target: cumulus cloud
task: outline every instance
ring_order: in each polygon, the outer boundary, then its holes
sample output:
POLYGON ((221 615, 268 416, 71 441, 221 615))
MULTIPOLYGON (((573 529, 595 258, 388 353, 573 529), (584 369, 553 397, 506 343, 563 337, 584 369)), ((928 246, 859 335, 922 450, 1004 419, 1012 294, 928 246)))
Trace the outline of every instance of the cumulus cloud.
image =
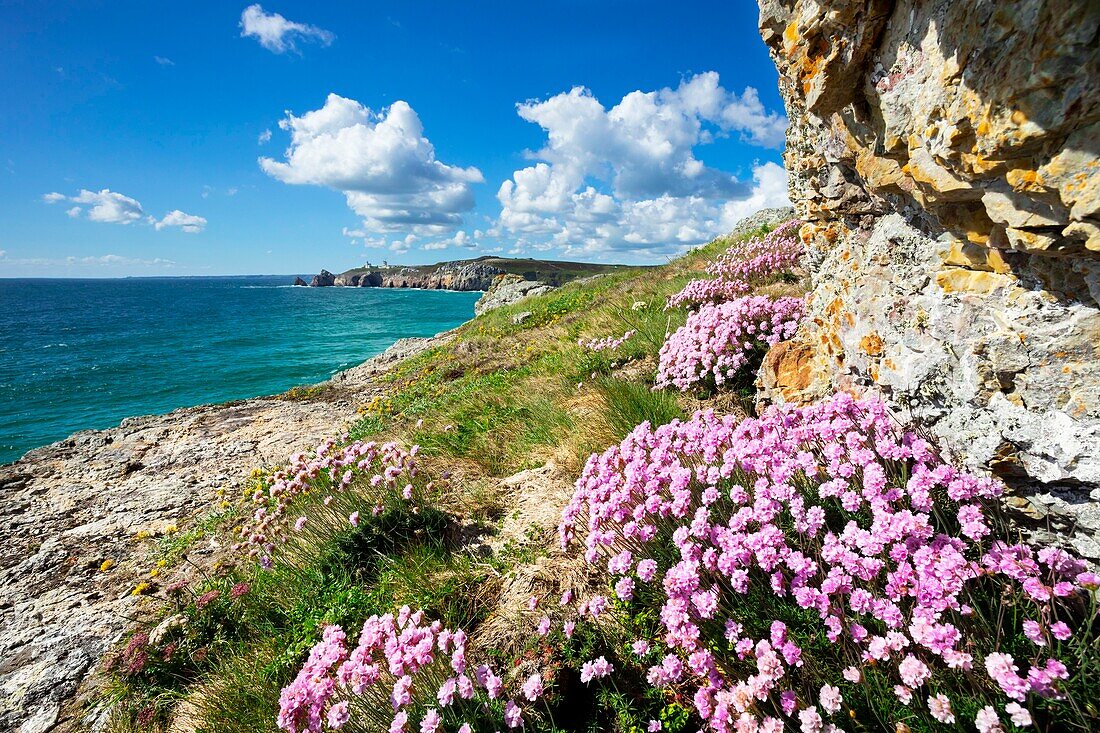
POLYGON ((204 218, 187 214, 177 209, 170 212, 163 218, 159 220, 152 216, 146 215, 140 202, 133 198, 104 188, 98 192, 82 189, 74 197, 56 192, 44 194, 42 198, 45 203, 50 204, 65 202, 77 204, 66 210, 67 215, 73 218, 84 217, 91 221, 127 225, 135 222, 154 225, 155 229, 160 230, 166 227, 180 227, 184 232, 193 233, 201 232, 207 222, 204 218))
POLYGON ((290 21, 278 13, 266 13, 258 3, 245 8, 241 15, 240 24, 242 37, 253 37, 267 50, 280 54, 288 51, 297 51, 296 40, 315 41, 324 46, 330 45, 335 37, 333 33, 312 25, 290 21))
POLYGON ((105 189, 97 192, 81 189, 77 195, 71 197, 57 192, 52 192, 44 195, 43 200, 50 204, 66 201, 82 205, 70 208, 67 213, 74 218, 84 214, 90 220, 103 223, 115 223, 124 225, 143 220, 145 215, 141 205, 136 199, 105 189))
POLYGON ((264 129, 258 136, 257 140, 258 144, 263 145, 270 141, 272 137, 272 131, 269 129, 264 129))
POLYGON ((343 193, 350 208, 363 219, 363 229, 375 233, 408 232, 420 236, 445 234, 462 224, 462 214, 475 206, 472 185, 484 181, 479 169, 453 166, 439 161, 416 112, 405 101, 398 101, 377 113, 351 99, 330 93, 322 108, 297 116, 289 112, 279 126, 292 135, 284 162, 261 156, 258 163, 265 173, 288 184, 325 186, 343 193))
POLYGON ((205 227, 208 221, 203 217, 187 214, 177 209, 170 212, 160 220, 155 222, 155 229, 159 231, 168 227, 179 227, 183 232, 190 233, 200 233, 205 227))
POLYGON ((518 116, 545 129, 547 144, 533 155, 539 162, 517 171, 499 187, 498 197, 502 210, 494 233, 513 236, 520 250, 562 248, 569 254, 593 254, 614 250, 630 250, 651 255, 671 254, 721 233, 735 211, 787 203, 783 169, 773 163, 754 166, 752 183, 709 166, 695 156, 696 147, 736 134, 744 144, 781 148, 787 120, 779 113, 766 110, 754 89, 748 87, 739 95, 720 86, 718 73, 710 72, 683 79, 678 87, 649 92, 633 91, 608 110, 586 88, 578 87, 542 101, 531 101, 517 105, 518 116))

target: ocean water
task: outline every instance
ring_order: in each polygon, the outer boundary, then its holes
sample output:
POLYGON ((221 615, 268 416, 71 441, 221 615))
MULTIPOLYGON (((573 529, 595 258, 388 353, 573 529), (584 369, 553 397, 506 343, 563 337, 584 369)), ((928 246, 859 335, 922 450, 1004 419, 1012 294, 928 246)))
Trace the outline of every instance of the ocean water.
POLYGON ((479 293, 363 288, 290 288, 293 276, 184 278, 140 278, 109 280, 40 280, 0 279, 0 463, 13 461, 29 449, 62 439, 78 430, 112 427, 128 416, 162 413, 181 407, 282 392, 292 386, 319 382, 384 350, 398 338, 433 335, 470 319, 479 293))

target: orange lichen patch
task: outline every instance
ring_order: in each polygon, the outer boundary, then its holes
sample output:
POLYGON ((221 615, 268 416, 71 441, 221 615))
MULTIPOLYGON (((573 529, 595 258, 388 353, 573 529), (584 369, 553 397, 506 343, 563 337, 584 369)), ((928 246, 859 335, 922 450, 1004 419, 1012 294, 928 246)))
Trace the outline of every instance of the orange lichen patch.
POLYGON ((783 35, 785 52, 789 55, 794 49, 800 39, 800 35, 798 29, 796 21, 792 21, 784 30, 783 35))
POLYGON ((1037 171, 1024 168, 1015 168, 1006 172, 1006 180, 1015 191, 1022 192, 1032 192, 1041 190, 1045 187, 1042 175, 1037 171))
POLYGON ((1013 282, 1012 278, 1003 274, 952 267, 938 272, 935 279, 938 285, 947 293, 989 294, 999 289, 1010 286, 1013 282))
POLYGON ((878 333, 873 331, 860 339, 859 346, 860 350, 870 356, 879 356, 883 353, 884 345, 882 338, 878 333))
MULTIPOLYGON (((990 271, 1000 273, 1007 273, 1012 271, 999 251, 978 245, 972 242, 955 241, 947 252, 942 255, 945 264, 968 269, 990 271)), ((986 242, 989 238, 983 235, 986 242)))
POLYGON ((853 316, 850 312, 845 312, 844 317, 846 322, 849 327, 854 327, 855 323, 855 320, 853 316))
POLYGON ((1011 115, 1011 119, 1012 123, 1018 125, 1022 125, 1026 124, 1029 120, 1026 114, 1021 110, 1014 110, 1011 115))

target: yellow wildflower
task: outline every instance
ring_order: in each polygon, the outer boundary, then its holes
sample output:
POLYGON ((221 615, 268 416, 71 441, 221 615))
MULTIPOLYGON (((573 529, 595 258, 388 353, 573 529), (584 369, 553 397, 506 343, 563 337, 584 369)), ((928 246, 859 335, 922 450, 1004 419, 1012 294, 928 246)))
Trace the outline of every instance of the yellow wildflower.
POLYGON ((147 592, 151 587, 150 583, 144 582, 139 582, 134 588, 131 593, 133 595, 141 595, 147 592))
POLYGON ((112 568, 115 564, 115 560, 108 558, 103 561, 100 566, 99 570, 102 572, 106 572, 112 568))

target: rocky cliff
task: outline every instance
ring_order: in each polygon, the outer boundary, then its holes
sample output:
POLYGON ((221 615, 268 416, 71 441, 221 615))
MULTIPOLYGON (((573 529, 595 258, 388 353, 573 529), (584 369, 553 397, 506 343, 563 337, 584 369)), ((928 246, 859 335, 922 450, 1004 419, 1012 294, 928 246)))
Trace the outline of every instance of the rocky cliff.
POLYGON ((459 261, 440 264, 431 268, 417 267, 388 268, 376 270, 352 270, 337 276, 333 284, 338 286, 435 289, 462 291, 480 291, 487 290, 498 275, 504 274, 503 269, 477 262, 459 261))
POLYGON ((542 282, 525 280, 521 276, 512 274, 502 274, 495 278, 492 284, 481 298, 475 303, 474 310, 476 315, 480 315, 493 309, 517 302, 529 296, 543 294, 555 288, 542 282))
POLYGON ((462 291, 487 291, 499 275, 516 275, 526 281, 543 283, 550 286, 558 286, 573 280, 622 269, 624 265, 616 265, 484 256, 474 259, 436 263, 432 265, 365 267, 351 269, 336 276, 324 269, 312 279, 311 285, 326 286, 440 289, 462 291))
POLYGON ((792 201, 806 223, 800 232, 809 249, 813 288, 809 319, 795 341, 772 353, 761 375, 772 399, 805 400, 834 387, 879 390, 893 401, 902 417, 920 420, 966 463, 1000 475, 1021 495, 1013 500, 1036 516, 1057 517, 1084 556, 1100 559, 1100 396, 1100 69, 1100 5, 1092 0, 761 0, 760 29, 780 73, 780 84, 790 122, 785 153, 792 201))

